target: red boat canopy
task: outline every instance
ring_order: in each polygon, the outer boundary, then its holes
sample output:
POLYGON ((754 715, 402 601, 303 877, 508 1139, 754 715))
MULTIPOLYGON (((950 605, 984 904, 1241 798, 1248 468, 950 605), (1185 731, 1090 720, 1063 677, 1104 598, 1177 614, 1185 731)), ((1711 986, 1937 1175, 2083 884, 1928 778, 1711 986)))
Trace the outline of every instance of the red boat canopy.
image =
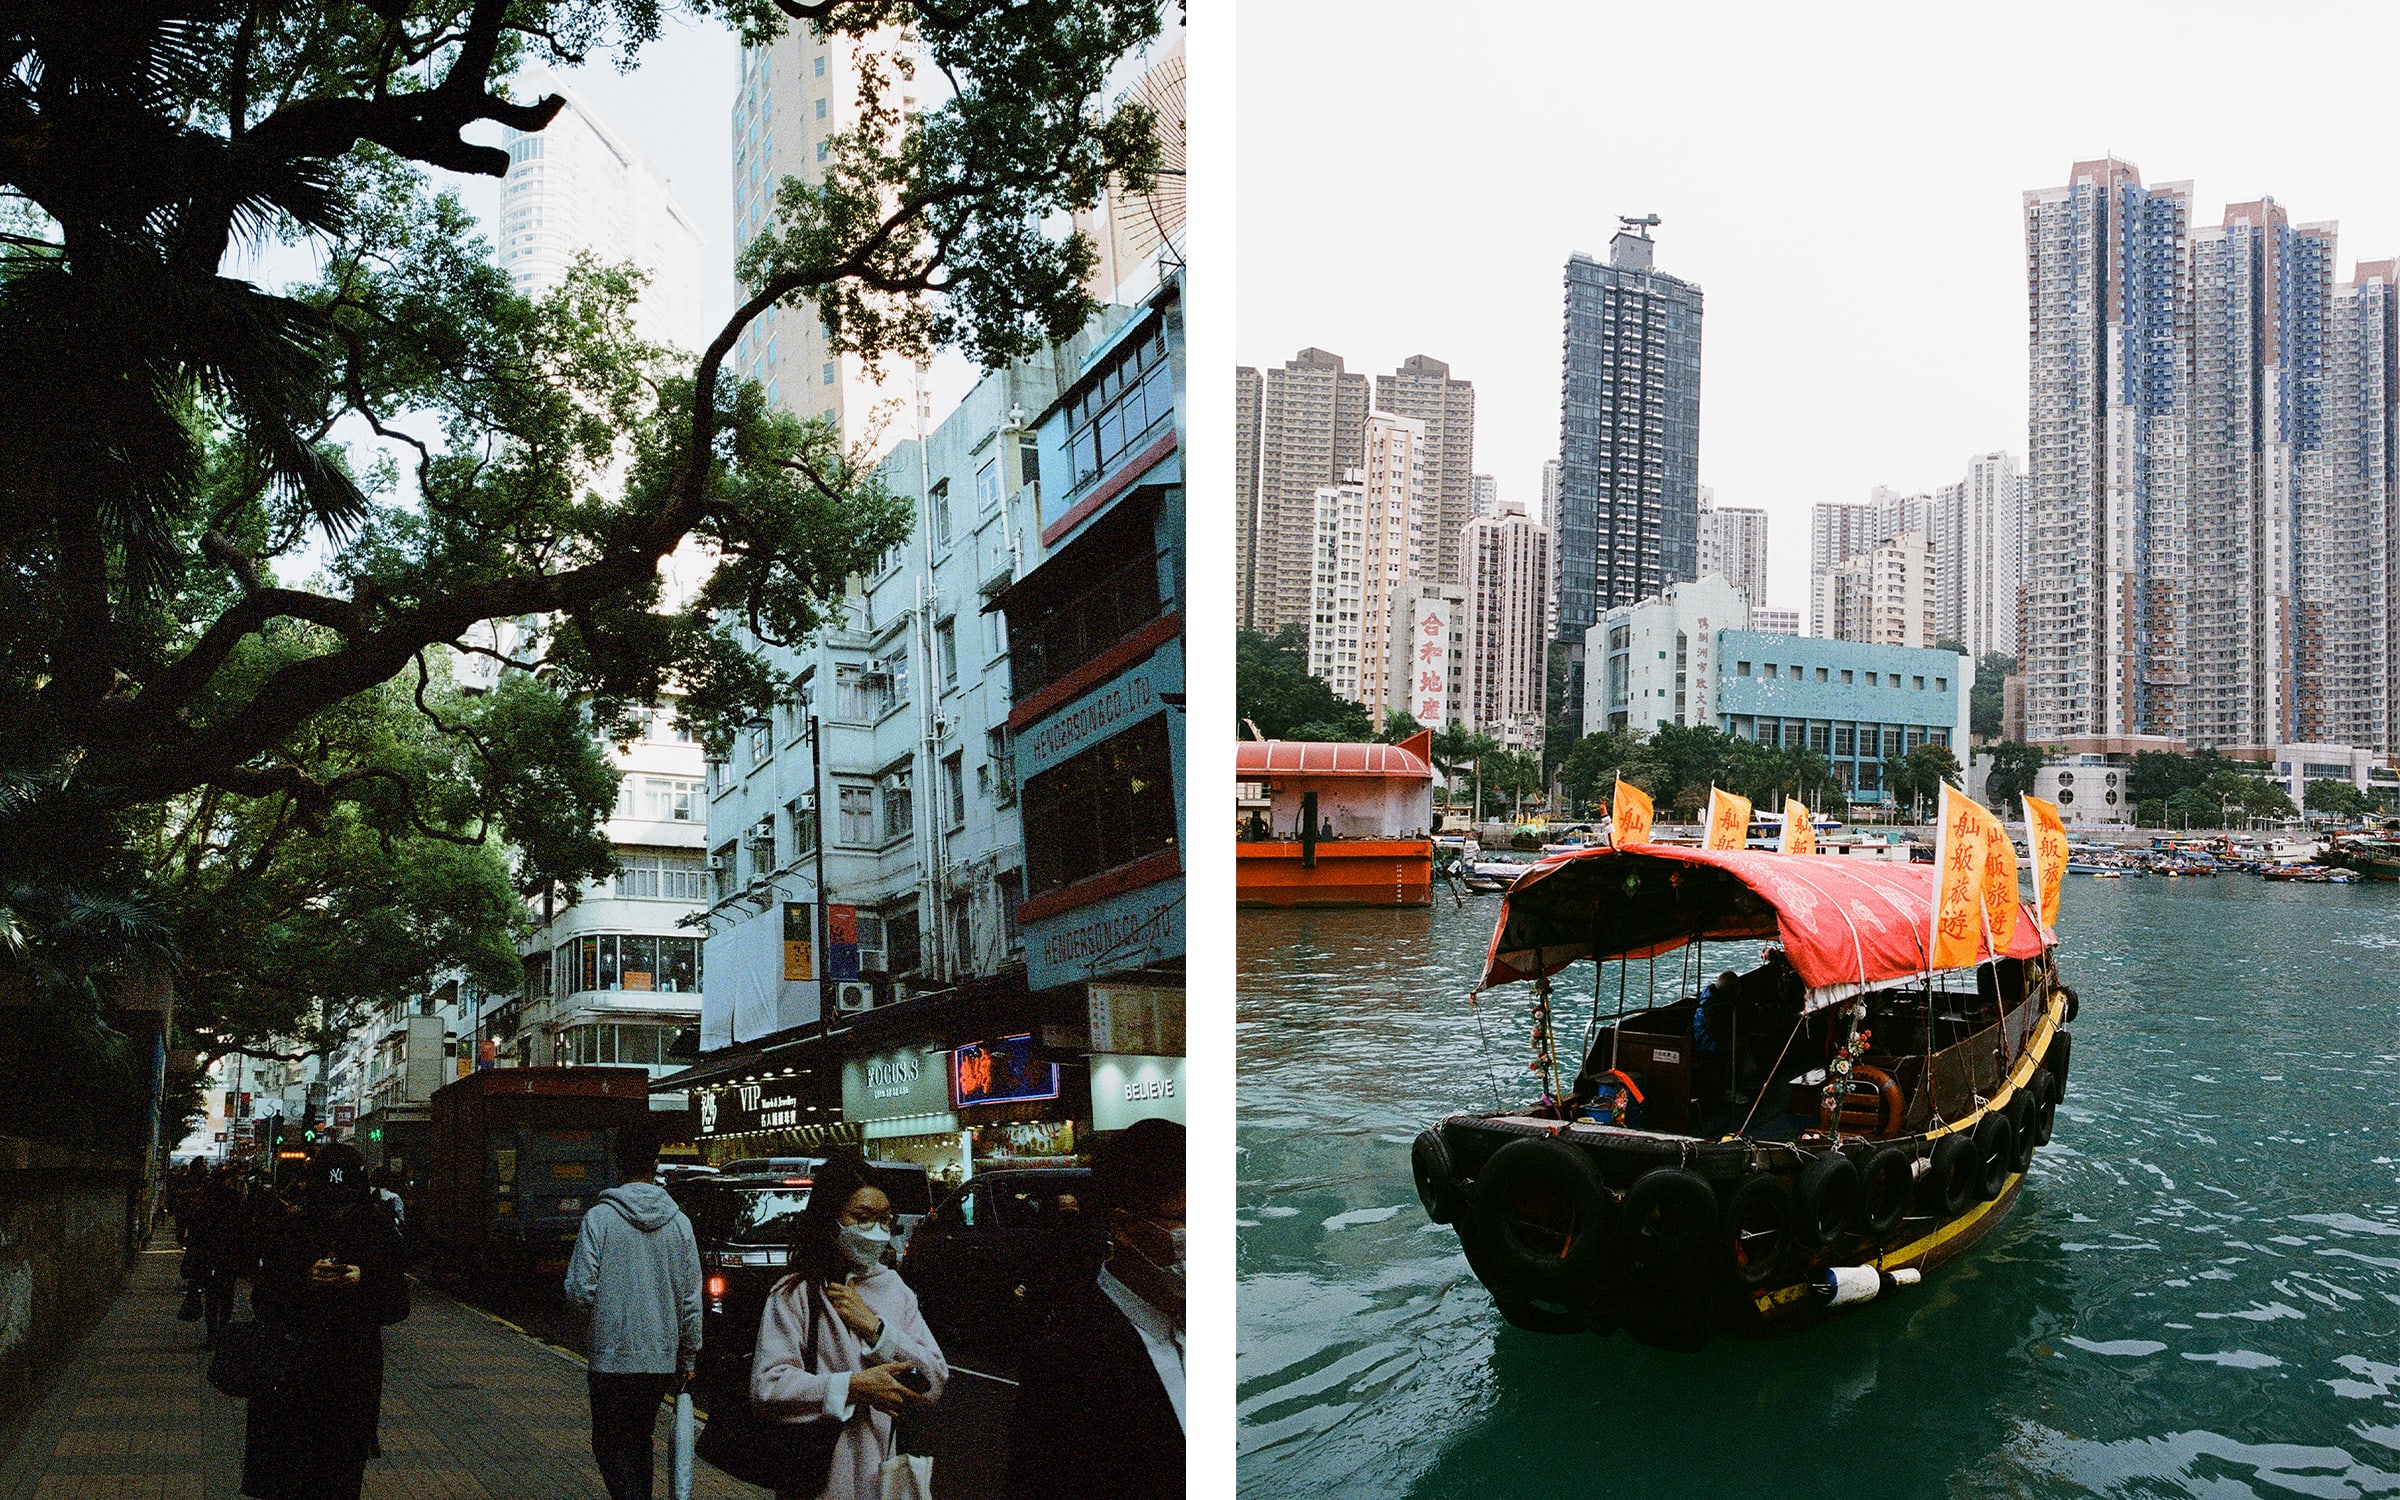
POLYGON ((1434 773, 1430 763, 1431 731, 1423 731, 1397 745, 1273 740, 1236 742, 1236 778, 1259 779, 1279 775, 1299 777, 1369 777, 1383 779, 1430 780, 1434 773))
MULTIPOLYGON (((1536 978, 1584 957, 1639 959, 1667 953, 1695 940, 1771 939, 1779 941, 1809 991, 1807 1007, 1813 1010, 1868 989, 1922 974, 1935 890, 1935 867, 1833 855, 1792 855, 1760 850, 1711 850, 1652 844, 1618 850, 1599 848, 1548 857, 1519 879, 1505 898, 1480 986, 1536 978)), ((2034 958, 2045 948, 2026 904, 2001 950, 2003 957, 2034 958)))

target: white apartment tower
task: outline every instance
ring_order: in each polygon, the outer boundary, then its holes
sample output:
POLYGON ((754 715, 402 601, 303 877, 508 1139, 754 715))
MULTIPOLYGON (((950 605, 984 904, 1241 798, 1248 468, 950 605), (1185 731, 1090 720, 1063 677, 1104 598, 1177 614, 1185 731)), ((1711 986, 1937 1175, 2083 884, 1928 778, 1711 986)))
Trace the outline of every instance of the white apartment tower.
MULTIPOLYGON (((888 58, 907 44, 884 32, 863 37, 821 36, 799 23, 766 47, 744 47, 732 122, 734 237, 737 255, 775 221, 775 198, 784 178, 821 182, 834 136, 857 127, 860 62, 871 57, 888 58)), ((865 443, 877 455, 917 430, 910 418, 911 370, 888 359, 873 370, 856 355, 834 353, 820 315, 806 304, 775 307, 750 324, 733 348, 734 373, 764 385, 770 403, 801 417, 829 420, 849 444, 865 443)), ((915 86, 883 64, 904 110, 915 111, 915 86)))
POLYGON ((1476 517, 1465 526, 1459 550, 1465 571, 1465 702, 1458 716, 1469 729, 1488 734, 1512 749, 1539 748, 1545 717, 1547 636, 1545 632, 1548 585, 1552 570, 1550 533, 1519 504, 1504 502, 1494 514, 1476 517))
POLYGON ((1327 683, 1338 697, 1358 702, 1364 635, 1366 501, 1363 471, 1352 469, 1343 484, 1319 486, 1315 493, 1315 543, 1308 658, 1309 674, 1327 683))
POLYGON ((1958 615, 1955 636, 1976 659, 1993 652, 2017 656, 2022 568, 2022 478, 2013 454, 1995 452, 1972 456, 1963 486, 1957 528, 1959 545, 1955 560, 1936 560, 1945 581, 1955 577, 1958 615))
POLYGON ((1912 530, 1818 574, 1813 582, 1811 635, 1874 644, 1924 648, 1934 644, 1935 620, 1932 547, 1922 532, 1912 530))
POLYGON ((1488 516, 1496 513, 1500 504, 1497 479, 1494 475, 1478 474, 1471 478, 1472 512, 1473 516, 1488 516))
POLYGON ((1768 514, 1761 509, 1715 506, 1713 488, 1703 486, 1700 490, 1699 553, 1698 576, 1720 575, 1745 591, 1755 606, 1765 598, 1768 572, 1768 514))
POLYGON ((1238 626, 1272 635, 1288 626, 1312 623, 1318 488, 1341 483, 1364 463, 1364 426, 1372 397, 1367 376, 1346 371, 1341 356, 1307 347, 1281 367, 1236 369, 1235 537, 1238 575, 1238 626))
POLYGON ((715 332, 702 327, 699 294, 705 262, 701 239, 667 182, 566 83, 546 71, 527 82, 538 93, 559 95, 567 104, 545 129, 533 134, 505 128, 502 142, 511 160, 502 185, 503 204, 495 238, 497 260, 518 293, 532 297, 560 286, 578 256, 587 252, 604 264, 633 261, 649 278, 634 312, 636 327, 644 338, 697 353, 715 332))
POLYGON ((1360 472, 1364 506, 1362 559, 1363 567, 1360 701, 1377 723, 1385 706, 1405 707, 1387 697, 1387 673, 1396 648, 1389 617, 1389 602, 1405 581, 1432 579, 1439 552, 1432 528, 1424 423, 1378 411, 1368 416, 1364 430, 1364 463, 1360 472))
POLYGON ((1472 383, 1452 378, 1447 363, 1421 354, 1404 360, 1395 374, 1375 377, 1376 411, 1419 423, 1429 541, 1435 549, 1425 571, 1410 576, 1460 582, 1460 561, 1457 549, 1461 528, 1477 512, 1473 492, 1475 393, 1472 383))

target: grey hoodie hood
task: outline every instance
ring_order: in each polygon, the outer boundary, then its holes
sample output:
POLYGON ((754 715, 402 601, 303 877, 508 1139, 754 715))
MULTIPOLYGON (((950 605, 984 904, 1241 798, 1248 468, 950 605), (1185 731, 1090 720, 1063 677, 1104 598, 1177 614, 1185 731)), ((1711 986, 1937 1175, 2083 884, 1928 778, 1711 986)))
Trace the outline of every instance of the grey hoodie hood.
POLYGON ((665 1188, 653 1182, 634 1182, 607 1189, 597 1201, 609 1204, 624 1215, 635 1227, 645 1232, 656 1232, 674 1220, 679 1210, 674 1200, 665 1188))

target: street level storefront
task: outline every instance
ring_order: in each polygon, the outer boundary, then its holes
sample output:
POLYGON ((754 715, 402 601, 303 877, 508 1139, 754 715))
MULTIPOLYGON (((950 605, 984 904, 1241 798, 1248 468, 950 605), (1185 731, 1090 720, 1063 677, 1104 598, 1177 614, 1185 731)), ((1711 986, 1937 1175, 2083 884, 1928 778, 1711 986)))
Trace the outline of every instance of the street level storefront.
POLYGON ((960 1121, 972 1132, 975 1170, 1076 1165, 1082 1160, 1083 1143, 1089 1132, 1090 1107, 1087 1075, 1080 1063, 1061 1063, 1033 1032, 975 1040, 950 1053, 950 1090, 960 1121))
MULTIPOLYGON (((694 1086, 696 1138, 702 1162, 718 1166, 743 1157, 821 1154, 825 1141, 839 1138, 834 1129, 842 1125, 837 1096, 816 1069, 786 1067, 767 1070, 761 1058, 759 1067, 735 1079, 694 1086)), ((847 1136, 853 1144, 859 1135, 853 1126, 847 1136)), ((661 1079, 654 1090, 671 1081, 661 1079)))
POLYGON ((925 1166, 937 1182, 956 1183, 973 1170, 969 1141, 953 1106, 949 1083, 949 1050, 930 1038, 917 1038, 890 1049, 845 1059, 841 1066, 843 1121, 860 1126, 866 1154, 871 1159, 910 1162, 925 1166))

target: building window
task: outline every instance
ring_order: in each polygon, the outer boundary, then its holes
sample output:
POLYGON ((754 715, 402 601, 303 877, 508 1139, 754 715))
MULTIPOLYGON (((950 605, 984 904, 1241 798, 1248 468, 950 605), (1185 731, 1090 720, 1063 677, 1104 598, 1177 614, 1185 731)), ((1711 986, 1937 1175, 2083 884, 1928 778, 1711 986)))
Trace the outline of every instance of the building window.
POLYGON ((1095 379, 1087 381, 1067 405, 1067 485, 1070 491, 1091 482, 1126 456, 1154 439, 1156 431, 1172 421, 1174 401, 1163 319, 1153 322, 1139 338, 1120 348, 1095 379))
POLYGON ((943 759, 944 789, 948 814, 948 826, 953 829, 963 826, 966 816, 965 787, 963 769, 963 751, 955 752, 943 759))
POLYGON ((567 1028, 558 1035, 558 1061, 570 1065, 667 1065, 676 1028, 667 1026, 597 1023, 567 1028))
POLYGON ((1937 692, 1948 692, 1947 678, 1937 676, 1935 679, 1935 688, 1937 692))
POLYGON ((987 516, 996 512, 1000 506, 1002 495, 1002 488, 997 458, 986 462, 976 473, 975 483, 979 514, 987 516))
POLYGON ((731 899, 738 885, 737 845, 731 841, 717 847, 712 853, 709 861, 714 881, 714 897, 719 901, 731 899))
POLYGON ((920 920, 917 906, 912 902, 905 907, 885 910, 882 923, 888 973, 905 974, 917 970, 921 964, 920 920))
POLYGON ((1838 757, 1850 757, 1854 752, 1854 728, 1849 725, 1838 725, 1833 728, 1833 754, 1838 757))
POLYGON ((814 65, 813 70, 814 76, 821 78, 826 75, 826 58, 820 54, 813 58, 814 65))
POLYGON ((880 715, 884 690, 882 679, 868 679, 863 663, 838 663, 835 668, 835 684, 833 711, 836 718, 856 722, 871 722, 880 715))
POLYGON ((1737 676, 1747 677, 1752 675, 1752 664, 1747 661, 1737 661, 1737 676))
POLYGON ((761 718, 751 724, 748 739, 748 752, 749 764, 754 767, 764 764, 772 758, 774 752, 771 722, 761 718))
POLYGON ((1854 680, 1854 672, 1849 669, 1844 669, 1840 675, 1840 680, 1843 685, 1852 685, 1854 680))
POLYGON ((1013 805, 1017 794, 1016 775, 1010 731, 1003 725, 987 731, 987 764, 990 774, 992 795, 997 806, 1013 805))
POLYGON ((710 885, 705 861, 701 856, 677 851, 642 851, 625 853, 618 860, 620 868, 615 883, 615 893, 619 898, 656 899, 697 902, 709 899, 710 885))
POLYGON ((914 832, 912 795, 907 771, 901 770, 887 774, 881 783, 883 838, 887 841, 903 838, 914 832))
POLYGON ((1164 602, 1159 585, 1159 560, 1147 547, 1101 577, 1084 590, 1019 625, 1010 652, 1012 692, 1020 701, 1068 674, 1163 613, 1164 602))
POLYGON ((955 690, 958 685, 958 669, 955 622, 952 618, 937 622, 934 633, 942 688, 945 692, 955 690))
POLYGON ((821 97, 814 101, 814 114, 817 119, 825 119, 827 115, 828 101, 821 97))
POLYGON ((1878 673, 1874 671, 1868 671, 1865 675, 1865 686, 1872 687, 1878 686, 1878 673))
POLYGON ((683 936, 605 935, 576 939, 555 949, 561 994, 576 991, 647 991, 673 993, 698 993, 703 978, 701 939, 683 936))
POLYGON ((685 778, 641 777, 639 816, 652 821, 698 821, 700 816, 702 784, 685 778))
POLYGON ((1022 934, 1018 918, 1018 908, 1024 900, 1024 878, 1022 870, 1012 869, 998 875, 995 882, 1001 910, 1003 934, 1009 947, 1012 951, 1022 946, 1022 934))
POLYGON ((1914 675, 1911 680, 1912 690, 1921 691, 1925 689, 1925 678, 1921 675, 1914 675))
POLYGON ((1031 894, 1037 896, 1176 846, 1176 823, 1171 756, 1165 715, 1157 715, 1029 780, 1024 788, 1026 826, 1052 830, 1051 836, 1027 840, 1027 871, 1031 894))
POLYGON ((1823 667, 1819 667, 1815 669, 1815 680, 1820 683, 1824 683, 1828 681, 1829 673, 1827 668, 1823 667))
POLYGON ((814 794, 804 794, 786 804, 786 814, 792 833, 795 856, 813 853, 818 846, 819 815, 814 803, 814 794))
POLYGON ((976 972, 980 967, 974 960, 974 949, 970 902, 962 895, 951 902, 951 925, 953 945, 952 965, 955 973, 964 974, 976 972))
POLYGON ((934 540, 937 544, 948 545, 952 533, 948 479, 935 481, 928 493, 929 506, 934 540))
POLYGON ((844 784, 838 788, 839 839, 842 844, 850 846, 870 846, 875 843, 874 792, 871 786, 844 784))

